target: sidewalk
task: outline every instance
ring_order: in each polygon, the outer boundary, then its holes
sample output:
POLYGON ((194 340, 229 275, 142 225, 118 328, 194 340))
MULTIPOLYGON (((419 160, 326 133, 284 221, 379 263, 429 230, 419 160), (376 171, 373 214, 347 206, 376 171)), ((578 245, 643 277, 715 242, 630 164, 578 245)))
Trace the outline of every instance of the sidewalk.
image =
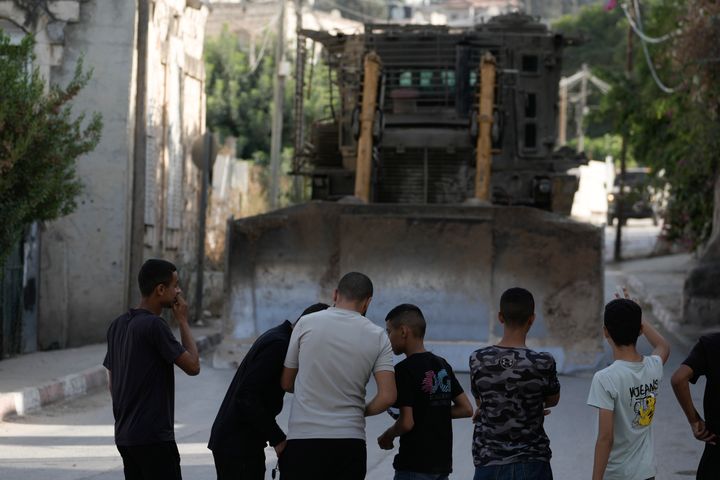
POLYGON ((704 333, 702 329, 684 324, 682 319, 683 287, 687 273, 697 264, 691 254, 684 253, 636 260, 631 260, 613 264, 606 264, 606 271, 617 273, 620 277, 624 277, 632 295, 637 296, 641 303, 650 308, 654 317, 660 322, 664 329, 676 337, 679 343, 688 348, 694 345, 700 335, 704 333))
MULTIPOLYGON (((102 363, 106 350, 106 343, 75 348, 33 353, 7 359, 0 361, 0 422, 8 415, 22 415, 41 408, 46 405, 86 394, 95 388, 107 385, 107 375, 102 363)), ((191 327, 200 355, 221 342, 222 336, 217 327, 191 327)), ((176 330, 176 338, 181 338, 176 330)))

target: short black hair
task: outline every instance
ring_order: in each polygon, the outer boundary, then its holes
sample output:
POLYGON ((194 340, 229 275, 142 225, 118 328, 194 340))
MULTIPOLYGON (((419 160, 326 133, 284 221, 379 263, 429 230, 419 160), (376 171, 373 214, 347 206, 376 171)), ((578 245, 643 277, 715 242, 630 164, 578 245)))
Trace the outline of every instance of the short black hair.
POLYGON ((605 306, 604 315, 604 324, 613 342, 618 346, 635 345, 641 332, 642 310, 638 304, 630 299, 621 298, 612 300, 605 306))
POLYGON ((339 294, 345 299, 359 301, 372 297, 373 293, 373 285, 369 277, 364 274, 357 272, 351 272, 344 275, 339 282, 337 289, 339 294))
POLYGON ((296 322, 301 318, 306 315, 307 315, 328 309, 330 305, 323 303, 316 303, 306 308, 298 318, 296 322))
POLYGON ((156 286, 162 284, 168 286, 173 278, 173 274, 177 269, 174 264, 165 260, 157 259, 148 259, 142 266, 138 275, 138 282, 140 291, 143 297, 149 297, 153 292, 156 286))
POLYGON ((516 287, 506 290, 502 295, 500 301, 500 311, 506 324, 512 327, 520 327, 526 324, 532 315, 534 314, 535 304, 533 296, 529 291, 523 288, 516 287))
POLYGON ((408 326, 415 336, 423 339, 426 331, 426 322, 423 314, 418 306, 411 304, 402 304, 393 308, 386 316, 386 322, 390 322, 394 329, 404 325, 408 326))

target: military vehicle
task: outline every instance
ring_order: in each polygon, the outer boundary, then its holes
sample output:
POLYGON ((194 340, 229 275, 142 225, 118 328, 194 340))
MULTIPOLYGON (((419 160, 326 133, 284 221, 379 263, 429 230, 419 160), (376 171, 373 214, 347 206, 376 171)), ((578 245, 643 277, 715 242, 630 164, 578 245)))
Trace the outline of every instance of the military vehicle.
POLYGON ((296 173, 312 176, 312 199, 335 200, 354 193, 363 83, 363 58, 367 52, 375 52, 381 64, 372 137, 373 159, 369 201, 383 203, 457 204, 475 196, 474 185, 481 119, 479 98, 481 94, 480 67, 483 54, 491 53, 495 63, 496 83, 488 87, 492 101, 491 155, 491 200, 493 204, 533 206, 569 215, 577 185, 577 176, 566 173, 570 169, 588 161, 570 149, 556 149, 557 103, 563 47, 569 42, 526 15, 512 14, 494 18, 473 28, 455 28, 427 25, 366 25, 364 35, 332 35, 326 32, 305 32, 308 37, 323 44, 327 50, 330 67, 336 72, 340 108, 332 118, 312 125, 310 141, 296 158, 296 173))
MULTIPOLYGON (((368 316, 381 325, 389 308, 404 302, 417 303, 428 316, 428 344, 460 370, 467 370, 467 355, 481 343, 492 341, 502 332, 496 320, 500 293, 511 286, 525 286, 535 294, 538 313, 530 344, 555 353, 561 371, 595 366, 602 351, 599 322, 603 299, 602 234, 598 228, 567 219, 579 181, 567 171, 586 160, 568 149, 556 149, 557 105, 562 50, 567 41, 527 15, 512 13, 469 28, 408 25, 366 25, 364 34, 348 35, 304 31, 305 36, 323 45, 332 71, 337 106, 330 118, 310 126, 308 138, 298 137, 293 173, 312 178, 312 202, 229 223, 227 278, 227 333, 236 339, 250 338, 315 301, 331 302, 333 289, 342 274, 353 269, 369 274, 377 289, 368 316)), ((295 100, 301 114, 302 97, 295 100)))

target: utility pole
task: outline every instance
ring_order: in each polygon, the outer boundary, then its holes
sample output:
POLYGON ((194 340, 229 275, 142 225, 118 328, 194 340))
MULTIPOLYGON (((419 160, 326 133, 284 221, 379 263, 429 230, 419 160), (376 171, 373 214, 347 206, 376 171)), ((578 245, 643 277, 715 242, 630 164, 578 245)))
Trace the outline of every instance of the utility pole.
POLYGON ((585 111, 587 107, 587 98, 588 92, 587 87, 589 75, 588 67, 586 63, 582 63, 582 71, 581 88, 578 109, 576 116, 576 120, 578 140, 578 152, 584 152, 584 121, 585 111))
POLYGON ((294 175, 293 184, 293 193, 296 201, 300 201, 301 189, 301 178, 298 173, 301 167, 300 157, 304 146, 304 87, 306 54, 305 39, 302 35, 302 0, 295 0, 296 20, 296 52, 295 79, 296 83, 294 105, 295 130, 293 171, 294 175))
MULTIPOLYGON (((625 127, 622 136, 622 142, 620 158, 620 167, 619 190, 616 205, 616 215, 618 224, 616 230, 616 234, 614 248, 614 260, 618 261, 622 260, 622 228, 625 221, 624 211, 625 191, 626 163, 628 137, 629 133, 625 127)), ((626 77, 629 83, 632 79, 633 63, 633 34, 632 27, 629 25, 627 36, 626 61, 626 77)))
POLYGON ((285 76, 284 48, 285 40, 285 4, 286 0, 280 0, 279 4, 280 8, 278 19, 277 39, 275 55, 275 67, 276 73, 274 82, 271 145, 270 202, 271 209, 275 209, 278 207, 279 195, 279 184, 283 120, 283 111, 285 76))
POLYGON ((564 76, 560 83, 559 98, 558 132, 558 144, 563 147, 567 142, 567 119, 568 97, 568 85, 563 82, 567 79, 564 76))
POLYGON ((139 293, 133 280, 139 271, 144 261, 144 250, 146 187, 146 154, 147 144, 146 140, 147 114, 147 55, 150 15, 148 2, 144 0, 137 0, 137 24, 136 47, 137 56, 136 75, 135 108, 135 119, 133 143, 132 194, 129 255, 126 280, 125 284, 127 306, 134 306, 139 300, 139 293))
POLYGON ((198 232, 197 268, 196 289, 194 302, 195 304, 195 323, 199 323, 202 319, 203 305, 204 271, 206 227, 206 216, 208 201, 208 195, 210 179, 210 171, 212 167, 212 161, 215 154, 214 150, 213 134, 207 129, 203 137, 202 162, 202 170, 201 174, 202 178, 201 189, 199 193, 198 232))

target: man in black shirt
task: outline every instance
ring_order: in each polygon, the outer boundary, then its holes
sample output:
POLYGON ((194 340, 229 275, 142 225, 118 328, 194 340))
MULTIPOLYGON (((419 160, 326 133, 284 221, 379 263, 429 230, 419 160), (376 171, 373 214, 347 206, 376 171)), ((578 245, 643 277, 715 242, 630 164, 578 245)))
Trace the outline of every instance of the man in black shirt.
POLYGON ((698 440, 705 442, 705 448, 697 472, 697 480, 707 480, 720 478, 720 448, 718 444, 720 432, 720 332, 701 337, 687 358, 672 376, 671 382, 676 396, 691 426, 693 434, 698 440), (690 392, 689 383, 695 384, 699 377, 706 376, 706 382, 703 405, 705 420, 699 415, 694 406, 690 392))
POLYGON ((386 320, 386 327, 394 354, 405 354, 406 358, 395 366, 397 393, 396 406, 399 410, 399 416, 394 424, 378 438, 379 447, 392 450, 394 437, 400 436, 399 452, 395 457, 393 465, 396 471, 395 480, 424 479, 442 480, 447 479, 452 470, 452 430, 451 419, 472 416, 472 407, 450 366, 444 359, 425 350, 423 340, 426 328, 426 322, 420 309, 416 305, 402 304, 389 311, 386 320))
MULTIPOLYGON (((274 447, 278 456, 282 453, 286 443, 285 434, 278 425, 275 418, 282 411, 284 392, 279 382, 292 331, 292 324, 286 320, 282 324, 267 331, 256 340, 240 364, 223 401, 212 428, 208 447, 213 453, 218 480, 263 480, 265 471, 265 458, 264 449, 267 443, 274 447)), ((327 309, 329 305, 318 303, 307 308, 301 316, 327 309)))
POLYGON ((174 436, 174 363, 189 375, 197 375, 200 370, 197 348, 188 325, 188 308, 178 284, 178 274, 174 265, 168 261, 151 259, 143 263, 138 278, 142 299, 138 308, 130 310, 113 321, 107 333, 108 350, 103 363, 108 371, 115 423, 115 442, 123 460, 125 480, 181 480, 180 460, 174 436), (159 316, 164 308, 171 308, 180 328, 182 344, 177 342, 165 320, 159 316))

